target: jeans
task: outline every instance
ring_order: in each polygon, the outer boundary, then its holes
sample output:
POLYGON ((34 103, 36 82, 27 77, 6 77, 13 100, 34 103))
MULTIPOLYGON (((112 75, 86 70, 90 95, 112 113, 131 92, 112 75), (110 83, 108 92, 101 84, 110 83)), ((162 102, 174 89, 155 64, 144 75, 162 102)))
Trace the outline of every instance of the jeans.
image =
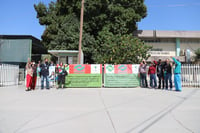
POLYGON ((157 87, 157 83, 156 76, 155 74, 150 74, 150 85, 152 88, 156 88, 157 87), (154 82, 154 86, 153 84, 154 82))
POLYGON ((172 89, 172 74, 170 73, 166 73, 165 78, 165 83, 166 87, 165 85, 166 89, 168 89, 168 80, 170 84, 170 89, 172 89))
POLYGON ((164 81, 163 77, 159 75, 158 77, 159 83, 158 88, 161 89, 161 84, 162 84, 162 88, 164 89, 164 81), (162 82, 162 83, 161 83, 161 82, 162 82))
POLYGON ((174 74, 174 82, 176 91, 182 91, 181 82, 181 75, 179 74, 174 74))
POLYGON ((46 88, 49 89, 49 78, 50 77, 46 76, 41 75, 41 89, 45 88, 44 87, 44 80, 46 80, 46 88))
POLYGON ((146 77, 146 73, 140 73, 140 79, 141 87, 148 87, 147 78, 146 77))

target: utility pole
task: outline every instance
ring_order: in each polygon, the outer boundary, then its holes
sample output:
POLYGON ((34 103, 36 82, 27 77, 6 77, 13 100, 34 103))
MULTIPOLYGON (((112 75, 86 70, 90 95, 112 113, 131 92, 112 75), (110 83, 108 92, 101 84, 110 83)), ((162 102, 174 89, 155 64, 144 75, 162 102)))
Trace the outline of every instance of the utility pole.
POLYGON ((81 63, 81 55, 82 47, 81 49, 82 45, 82 35, 83 23, 84 9, 84 0, 82 0, 81 12, 80 19, 80 30, 79 43, 79 50, 78 61, 80 65, 81 63))

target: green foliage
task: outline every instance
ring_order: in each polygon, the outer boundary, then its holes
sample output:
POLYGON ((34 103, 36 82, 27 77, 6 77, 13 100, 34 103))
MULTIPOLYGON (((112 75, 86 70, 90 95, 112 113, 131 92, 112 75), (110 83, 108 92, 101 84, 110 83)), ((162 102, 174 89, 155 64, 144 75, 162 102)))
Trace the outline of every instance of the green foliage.
POLYGON ((114 35, 111 31, 110 33, 107 29, 105 29, 101 32, 99 32, 98 40, 98 46, 96 50, 95 48, 95 53, 96 53, 94 57, 96 62, 98 63, 119 64, 125 64, 140 63, 142 59, 146 59, 151 55, 145 54, 153 47, 145 45, 144 42, 140 41, 138 38, 134 38, 131 34, 126 35, 122 35, 118 34, 114 35))
MULTIPOLYGON (((44 32, 42 36, 42 41, 46 48, 50 50, 78 50, 79 38, 79 30, 80 24, 79 20, 74 11, 75 6, 77 10, 79 6, 76 1, 71 2, 69 1, 60 0, 59 2, 55 3, 51 2, 47 8, 43 3, 39 3, 38 5, 34 5, 35 9, 37 12, 37 18, 38 18, 41 25, 45 25, 46 27, 44 32)), ((91 60, 91 56, 87 56, 92 54, 91 53, 91 49, 89 47, 93 44, 95 44, 95 40, 93 36, 88 33, 83 32, 83 38, 82 47, 84 54, 88 59, 85 60, 88 62, 94 62, 91 60)))
POLYGON ((98 35, 98 31, 100 31, 105 27, 109 28, 110 31, 115 34, 126 34, 133 33, 133 31, 137 29, 136 24, 136 22, 138 22, 147 15, 146 12, 147 10, 145 5, 144 4, 144 0, 93 0, 89 0, 85 3, 84 20, 85 24, 85 28, 84 29, 89 32, 93 35, 98 35))
MULTIPOLYGON (((138 22, 147 15, 146 12, 146 7, 144 4, 144 0, 87 0, 84 5, 85 5, 84 11, 84 15, 83 36, 82 47, 85 57, 85 62, 90 63, 103 63, 104 61, 107 63, 134 63, 138 62, 142 58, 146 58, 146 53, 149 48, 142 42, 138 39, 132 37, 133 31, 137 30, 136 22, 138 22), (145 50, 142 53, 139 49, 145 50)), ((47 6, 42 3, 37 4, 39 5, 34 5, 37 15, 40 24, 46 26, 45 30, 42 36, 42 41, 45 46, 49 49, 70 50, 77 50, 78 48, 79 40, 80 18, 81 0, 57 0, 57 2, 52 2, 47 6)))
POLYGON ((200 59, 200 48, 198 48, 195 52, 196 55, 196 59, 200 59))

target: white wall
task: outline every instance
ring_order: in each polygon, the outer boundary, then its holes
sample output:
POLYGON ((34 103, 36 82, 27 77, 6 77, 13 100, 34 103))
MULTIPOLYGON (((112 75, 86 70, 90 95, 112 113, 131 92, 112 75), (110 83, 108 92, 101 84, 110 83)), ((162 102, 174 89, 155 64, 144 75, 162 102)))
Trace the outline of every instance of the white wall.
POLYGON ((191 43, 187 42, 189 43, 181 43, 180 46, 181 50, 185 49, 183 50, 189 49, 191 52, 191 56, 195 55, 195 49, 196 51, 199 47, 200 49, 200 43, 191 43))
POLYGON ((174 43, 158 42, 156 43, 147 43, 145 44, 153 46, 153 49, 162 49, 162 51, 176 51, 176 44, 174 43))

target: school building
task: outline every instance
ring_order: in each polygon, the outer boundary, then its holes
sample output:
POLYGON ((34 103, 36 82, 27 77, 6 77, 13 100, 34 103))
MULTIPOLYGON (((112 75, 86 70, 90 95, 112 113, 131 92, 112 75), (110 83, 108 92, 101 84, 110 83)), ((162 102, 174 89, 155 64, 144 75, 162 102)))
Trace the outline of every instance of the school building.
POLYGON ((19 66, 24 68, 28 58, 29 58, 37 62, 37 61, 41 60, 42 53, 43 54, 47 54, 47 50, 45 48, 42 44, 40 40, 30 35, 0 35, 0 63, 10 64, 21 65, 19 66))
POLYGON ((193 56, 195 56, 195 49, 196 51, 199 47, 200 49, 200 31, 166 31, 148 30, 139 30, 135 32, 134 31, 134 36, 138 37, 139 38, 145 42, 145 44, 153 46, 152 50, 148 52, 152 55, 151 56, 148 60, 148 61, 161 59, 164 60, 167 58, 168 58, 171 56, 175 56, 181 60, 181 62, 188 62, 188 63, 193 61, 193 56))

